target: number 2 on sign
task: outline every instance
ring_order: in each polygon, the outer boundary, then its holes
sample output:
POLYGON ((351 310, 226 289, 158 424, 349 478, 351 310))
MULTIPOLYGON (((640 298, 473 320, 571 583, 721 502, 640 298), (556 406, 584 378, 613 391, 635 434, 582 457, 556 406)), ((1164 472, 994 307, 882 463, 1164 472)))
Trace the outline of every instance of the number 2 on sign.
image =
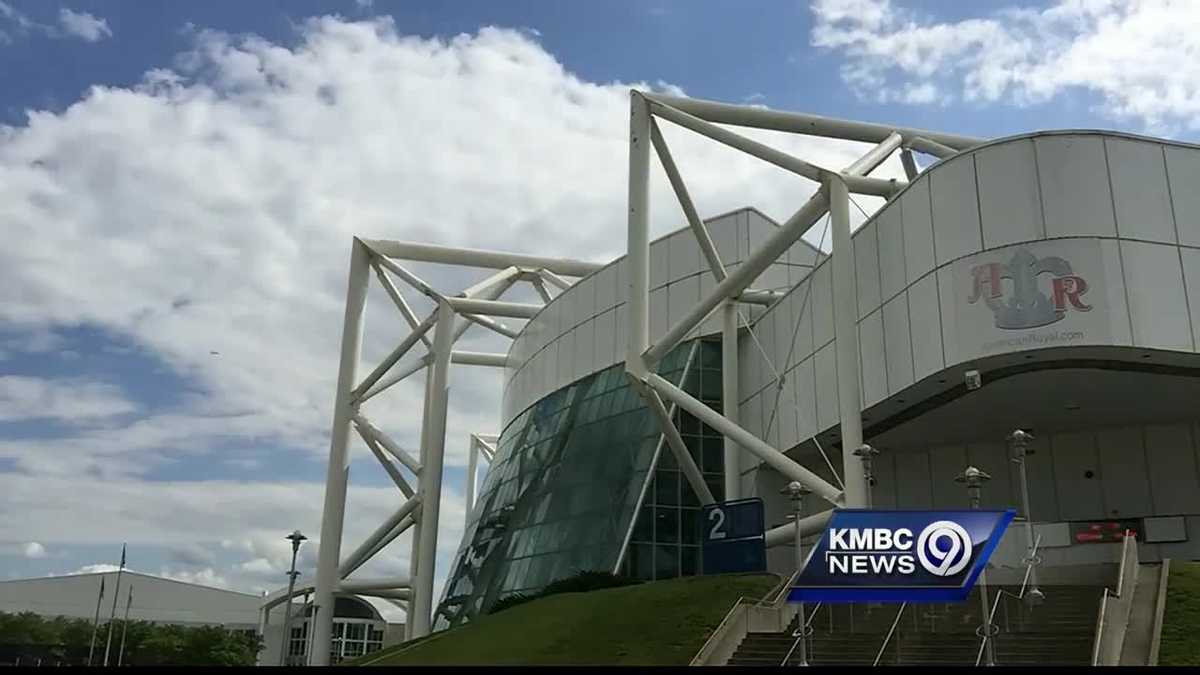
POLYGON ((709 539, 724 539, 727 533, 722 530, 725 518, 723 509, 714 509, 709 512, 708 520, 715 521, 710 531, 709 539))

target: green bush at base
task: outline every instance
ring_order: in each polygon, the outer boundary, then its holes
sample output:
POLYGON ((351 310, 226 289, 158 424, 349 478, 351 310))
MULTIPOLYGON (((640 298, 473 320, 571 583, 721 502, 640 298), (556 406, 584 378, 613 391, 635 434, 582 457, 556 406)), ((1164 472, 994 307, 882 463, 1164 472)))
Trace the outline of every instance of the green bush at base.
POLYGON ((517 593, 503 597, 493 604, 486 613, 491 614, 540 598, 563 593, 582 592, 640 584, 640 580, 600 571, 583 571, 569 577, 555 581, 543 588, 540 592, 533 594, 528 594, 517 593))

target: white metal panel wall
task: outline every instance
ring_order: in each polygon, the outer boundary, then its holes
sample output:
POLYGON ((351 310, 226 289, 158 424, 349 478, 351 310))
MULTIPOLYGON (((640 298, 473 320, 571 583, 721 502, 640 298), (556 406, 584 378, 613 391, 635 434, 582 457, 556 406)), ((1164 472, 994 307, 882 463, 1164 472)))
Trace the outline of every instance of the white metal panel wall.
MULTIPOLYGON (((1109 427, 1083 431, 1049 432, 1035 440, 1026 459, 1033 519, 1042 522, 1200 514, 1200 472, 1196 463, 1200 448, 1196 424, 1176 423, 1109 427)), ((878 504, 893 494, 897 508, 956 508, 966 505, 966 490, 953 479, 970 463, 988 472, 993 478, 982 488, 981 499, 985 508, 1021 508, 1017 467, 1009 461, 1008 449, 1001 439, 988 439, 961 445, 884 452, 876 461, 878 484, 874 492, 878 504)), ((1194 535, 1190 548, 1180 548, 1192 556, 1200 544, 1200 535, 1194 535)))
POLYGON ((976 187, 974 154, 964 154, 948 161, 929 177, 934 231, 934 245, 937 263, 941 265, 963 256, 979 251, 982 247, 979 220, 979 204, 976 187))
POLYGON ((1112 237, 1116 235, 1115 221, 1103 139, 1100 135, 1065 135, 1039 137, 1035 139, 1047 237, 1091 235, 1112 237))
POLYGON ((965 488, 954 480, 967 465, 968 459, 965 445, 933 447, 929 450, 930 466, 930 485, 934 508, 943 509, 955 509, 969 506, 965 488))
POLYGON ((876 219, 876 230, 881 292, 881 300, 886 301, 898 294, 908 285, 906 277, 904 251, 904 233, 901 209, 895 207, 883 210, 876 219), (885 250, 888 254, 882 254, 885 250))
POLYGON ((861 318, 873 311, 880 305, 880 261, 875 222, 873 221, 862 226, 852 239, 857 273, 858 313, 857 318, 861 318))
MULTIPOLYGON (((626 347, 628 280, 624 257, 584 278, 558 296, 527 324, 510 348, 506 363, 502 411, 504 425, 538 399, 587 375, 622 361, 626 347)), ((685 228, 651 243, 651 286, 650 323, 651 341, 657 340, 699 300, 702 290, 710 290, 716 284, 691 230, 685 228)), ((705 221, 722 261, 732 267, 745 257, 752 241, 762 241, 776 225, 754 210, 744 209, 705 221)), ((779 264, 753 284, 761 289, 766 283, 787 288, 790 272, 788 264, 779 264)), ((719 315, 708 320, 688 338, 720 332, 719 315)), ((742 305, 742 311, 752 321, 752 309, 742 305)), ((767 383, 760 374, 756 385, 759 389, 767 383)))
POLYGON ((1145 431, 1145 444, 1154 512, 1158 514, 1179 514, 1200 512, 1200 482, 1198 482, 1197 467, 1191 428, 1187 424, 1149 425, 1145 431))
MULTIPOLYGON (((929 188, 929 181, 925 179, 918 179, 906 189, 899 199, 903 225, 904 257, 906 265, 906 275, 910 284, 931 271, 934 267, 933 232, 929 188)), ((888 205, 884 210, 896 207, 888 205)))
POLYGON ((976 154, 976 163, 983 242, 985 249, 1042 238, 1045 232, 1033 142, 1028 139, 996 146, 989 151, 976 154))
POLYGON ((914 379, 919 380, 942 369, 944 365, 944 353, 941 332, 941 323, 936 275, 931 274, 924 277, 909 287, 908 311, 913 355, 913 367, 914 379))
MULTIPOLYGON (((978 326, 964 333, 963 322, 976 321, 983 305, 969 306, 971 268, 981 262, 1009 261, 1022 243, 1038 244, 1037 256, 1064 256, 1095 285, 1084 298, 1099 309, 1077 313, 1089 321, 1082 340, 1070 344, 1121 345, 1194 352, 1200 311, 1192 309, 1200 293, 1200 250, 1157 241, 1173 239, 1179 192, 1168 185, 1200 177, 1199 150, 1097 133, 1063 133, 1008 139, 963 154, 926 172, 856 232, 853 239, 858 274, 863 397, 867 406, 903 393, 905 388, 948 367, 979 357, 982 344, 978 326), (1134 222, 1144 210, 1145 222, 1134 222)), ((782 367, 790 347, 789 331, 799 321, 812 322, 813 341, 808 345, 806 324, 786 369, 812 357, 817 432, 837 425, 836 370, 832 349, 833 327, 831 265, 823 263, 812 273, 812 291, 797 286, 755 324, 756 341, 745 335, 741 341, 741 396, 749 398, 771 382, 767 361, 782 367)), ((994 347, 988 354, 1039 348, 1037 342, 994 347)), ((806 439, 804 418, 797 414, 799 441, 806 439)), ((1200 241, 1200 236, 1190 239, 1181 225, 1179 241, 1200 241)), ((805 404, 803 391, 797 391, 797 404, 805 404)), ((765 431, 745 424, 752 433, 765 431)))
POLYGON ((1195 189, 1200 183, 1200 149, 1174 146, 1166 146, 1164 150, 1169 180, 1169 189, 1173 206, 1173 213, 1177 224, 1179 243, 1186 246, 1200 247, 1200 190, 1195 189))
POLYGON ((1060 518, 1067 520, 1084 520, 1105 513, 1103 503, 1101 481, 1099 477, 1099 460, 1094 435, 1088 431, 1054 434, 1051 439, 1051 452, 1053 456, 1057 490, 1070 498, 1060 500, 1060 518))
POLYGON ((898 393, 914 382, 914 364, 911 333, 909 322, 910 315, 907 292, 903 292, 884 305, 882 310, 884 345, 884 358, 886 363, 887 389, 886 395, 898 393))
POLYGON ((866 317, 859 323, 859 336, 861 359, 860 373, 862 382, 861 394, 864 406, 870 406, 886 398, 888 394, 887 373, 883 327, 882 312, 877 310, 866 317))
POLYGON ((896 482, 895 489, 897 504, 902 504, 912 508, 931 508, 933 504, 931 487, 930 460, 928 452, 923 451, 905 452, 903 456, 897 455, 895 467, 896 482))
POLYGON ((1139 428, 1103 429, 1096 433, 1104 501, 1112 517, 1141 517, 1152 513, 1152 508, 1143 430, 1139 428))
POLYGON ((1110 170, 1117 229, 1120 237, 1175 244, 1177 240, 1167 179, 1163 145, 1154 143, 1106 137, 1105 142, 1110 170))
POLYGON ((1120 245, 1130 303, 1129 310, 1132 324, 1135 346, 1191 351, 1193 343, 1178 249, 1172 246, 1121 240, 1120 245))

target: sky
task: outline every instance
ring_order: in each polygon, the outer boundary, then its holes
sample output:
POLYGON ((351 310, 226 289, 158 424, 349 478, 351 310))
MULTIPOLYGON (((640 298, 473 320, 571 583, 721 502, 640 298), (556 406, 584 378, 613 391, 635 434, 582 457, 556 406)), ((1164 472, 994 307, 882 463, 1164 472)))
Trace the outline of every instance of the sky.
MULTIPOLYGON (((284 585, 293 528, 312 538, 301 550, 301 573, 311 579, 315 561, 351 236, 398 239, 608 261, 624 251, 628 92, 632 88, 989 137, 1053 128, 1107 128, 1196 141, 1200 123, 1200 3, 1159 1, 945 2, 902 0, 565 2, 238 1, 0 0, 0 579, 100 570, 117 562, 126 541, 132 569, 254 593, 284 585)), ((664 132, 703 216, 751 205, 782 221, 812 192, 814 186, 664 123, 664 132)), ((439 584, 462 535, 467 434, 498 431, 502 376, 493 370, 461 368, 453 373, 439 551, 439 584)), ((344 550, 349 550, 399 505, 400 496, 361 443, 353 446, 344 550)), ((372 400, 368 416, 400 443, 416 449, 422 386, 418 376, 372 400)), ((372 368, 407 331, 377 285, 369 294, 362 368, 372 368)), ((825 167, 845 166, 866 148, 857 144, 758 132, 749 134, 825 167)), ((652 179, 653 236, 685 226, 661 174, 652 179)), ((409 543, 405 534, 362 570, 365 577, 407 573, 409 543)), ((480 279, 482 272, 414 265, 436 287, 454 293, 480 279)), ((502 339, 477 327, 462 338, 466 349, 504 351, 502 339)), ((893 160, 882 175, 902 175, 893 160)))

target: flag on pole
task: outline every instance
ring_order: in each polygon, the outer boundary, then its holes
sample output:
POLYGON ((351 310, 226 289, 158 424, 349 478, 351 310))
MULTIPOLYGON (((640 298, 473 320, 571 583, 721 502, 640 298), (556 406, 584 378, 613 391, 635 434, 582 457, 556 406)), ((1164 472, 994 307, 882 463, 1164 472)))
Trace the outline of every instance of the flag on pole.
POLYGON ((128 591, 126 608, 123 621, 121 642, 118 654, 117 666, 120 667, 123 661, 123 655, 125 650, 127 630, 128 626, 130 609, 132 601, 132 593, 133 587, 131 583, 128 591))
POLYGON ((96 606, 95 615, 93 625, 93 631, 90 643, 88 661, 88 666, 92 665, 92 662, 98 630, 98 623, 102 601, 104 596, 105 588, 105 579, 102 573, 100 588, 96 606))
POLYGON ((107 667, 109 663, 109 658, 113 634, 113 622, 115 618, 115 612, 119 595, 121 576, 125 565, 126 557, 126 546, 123 542, 121 561, 120 566, 117 572, 116 583, 107 632, 104 658, 103 665, 107 667))

